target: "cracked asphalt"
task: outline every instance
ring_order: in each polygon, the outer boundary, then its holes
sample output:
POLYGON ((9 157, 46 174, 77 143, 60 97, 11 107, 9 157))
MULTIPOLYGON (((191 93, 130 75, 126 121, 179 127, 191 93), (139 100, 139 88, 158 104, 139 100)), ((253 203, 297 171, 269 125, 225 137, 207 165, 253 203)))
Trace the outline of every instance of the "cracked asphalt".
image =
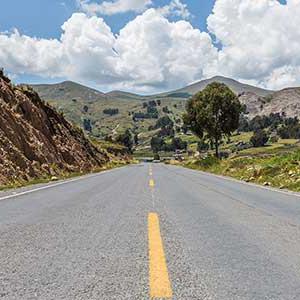
POLYGON ((179 167, 160 164, 138 164, 64 182, 0 193, 0 299, 18 300, 27 299, 52 300, 105 299, 149 299, 149 269, 147 219, 150 211, 159 215, 160 231, 173 295, 172 299, 215 299, 296 300, 300 298, 300 195, 267 189, 179 167), (148 186, 152 178, 154 187, 148 186))

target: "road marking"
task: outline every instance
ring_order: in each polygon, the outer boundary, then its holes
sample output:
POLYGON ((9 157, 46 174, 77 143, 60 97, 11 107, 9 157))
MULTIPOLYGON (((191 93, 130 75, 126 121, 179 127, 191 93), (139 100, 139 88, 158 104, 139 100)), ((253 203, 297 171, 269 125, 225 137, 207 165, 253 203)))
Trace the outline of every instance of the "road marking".
POLYGON ((149 185, 152 189, 155 185, 155 183, 153 179, 150 179, 149 181, 149 185))
POLYGON ((149 278, 150 294, 150 298, 172 298, 172 291, 168 273, 166 261, 163 246, 163 244, 160 232, 159 219, 157 213, 149 213, 148 218, 148 229, 149 251, 149 278))

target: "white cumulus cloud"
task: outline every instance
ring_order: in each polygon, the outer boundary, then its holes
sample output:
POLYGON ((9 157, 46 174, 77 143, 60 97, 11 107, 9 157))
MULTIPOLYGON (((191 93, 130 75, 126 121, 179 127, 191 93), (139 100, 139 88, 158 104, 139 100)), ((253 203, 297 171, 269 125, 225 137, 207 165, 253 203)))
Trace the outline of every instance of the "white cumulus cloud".
POLYGON ((167 16, 173 16, 180 17, 184 19, 189 19, 191 16, 191 14, 189 10, 188 9, 187 5, 183 3, 179 0, 172 0, 170 3, 162 7, 157 8, 157 12, 158 10, 162 15, 167 16))
POLYGON ((152 4, 152 0, 121 0, 103 1, 102 3, 98 2, 94 2, 89 0, 77 0, 77 2, 82 10, 87 13, 92 14, 96 14, 111 15, 119 13, 123 13, 131 11, 136 12, 141 12, 145 10, 148 6, 152 4))
POLYGON ((300 0, 290 0, 284 5, 275 0, 216 0, 213 11, 207 20, 209 33, 202 32, 186 20, 170 21, 167 17, 177 11, 177 16, 188 17, 188 11, 183 13, 187 7, 178 0, 173 0, 163 8, 149 8, 129 22, 116 35, 100 16, 83 13, 75 13, 62 26, 63 33, 59 39, 40 39, 20 34, 17 30, 10 33, 0 33, 0 63, 9 73, 38 75, 48 77, 61 77, 93 84, 104 90, 119 88, 135 91, 152 92, 176 88, 203 78, 219 74, 274 89, 278 89, 290 85, 300 85, 300 0), (218 43, 219 47, 215 48, 211 35, 218 43))
POLYGON ((226 75, 247 80, 255 79, 257 82, 270 88, 280 88, 290 83, 291 84, 297 82, 300 84, 299 78, 300 56, 300 0, 287 0, 286 5, 281 4, 276 0, 217 0, 214 7, 213 12, 208 19, 208 28, 211 33, 215 35, 223 48, 219 51, 218 68, 219 72, 226 75))
POLYGON ((0 33, 0 64, 11 73, 25 73, 37 75, 55 77, 59 76, 83 82, 92 82, 102 89, 106 90, 112 88, 122 88, 148 92, 178 87, 205 76, 211 67, 211 63, 217 59, 217 51, 212 44, 210 35, 192 27, 191 23, 184 21, 170 22, 159 10, 149 9, 123 27, 118 35, 114 35, 103 19, 96 16, 89 16, 83 13, 76 13, 62 25, 63 33, 59 40, 50 40, 33 38, 14 32, 10 34, 0 33))

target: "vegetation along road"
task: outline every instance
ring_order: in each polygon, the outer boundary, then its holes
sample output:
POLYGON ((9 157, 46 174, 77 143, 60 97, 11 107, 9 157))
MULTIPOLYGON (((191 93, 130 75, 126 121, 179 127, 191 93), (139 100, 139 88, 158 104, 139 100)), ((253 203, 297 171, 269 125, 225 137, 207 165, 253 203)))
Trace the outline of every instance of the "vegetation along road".
POLYGON ((278 191, 175 166, 159 164, 139 164, 44 186, 28 188, 0 193, 0 299, 23 299, 147 299, 151 298, 174 299, 286 299, 300 299, 300 196, 296 194, 278 191))

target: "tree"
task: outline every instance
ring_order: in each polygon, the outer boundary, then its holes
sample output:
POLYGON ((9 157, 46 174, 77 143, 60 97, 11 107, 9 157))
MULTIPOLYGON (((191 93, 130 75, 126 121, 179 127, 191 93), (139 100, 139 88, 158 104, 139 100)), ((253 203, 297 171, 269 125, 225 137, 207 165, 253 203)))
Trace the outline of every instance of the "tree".
POLYGON ((209 144, 207 144, 204 140, 200 140, 197 144, 197 151, 202 152, 200 151, 205 151, 209 150, 209 144))
POLYGON ((119 113, 119 109, 117 108, 106 108, 108 109, 105 109, 104 108, 103 113, 111 116, 115 115, 119 113))
POLYGON ((265 145, 268 142, 269 138, 265 130, 260 129, 256 131, 250 139, 250 141, 254 147, 261 147, 265 145))
POLYGON ((188 145, 186 141, 184 141, 180 138, 178 137, 176 137, 172 139, 171 145, 173 146, 174 150, 186 150, 188 145))
POLYGON ((208 138, 215 147, 215 153, 216 157, 219 157, 219 146, 224 136, 230 136, 234 130, 238 129, 239 123, 239 118, 242 111, 242 106, 238 98, 225 84, 214 82, 210 84, 203 90, 192 97, 187 103, 186 108, 186 112, 184 116, 184 122, 201 140, 204 136, 208 138))
POLYGON ((168 115, 166 115, 158 119, 155 125, 154 124, 154 129, 163 128, 161 127, 169 126, 173 127, 174 125, 174 123, 168 115))
POLYGON ((134 139, 132 135, 130 130, 128 128, 125 132, 117 137, 117 142, 121 143, 122 144, 126 147, 127 147, 130 152, 132 152, 132 150, 134 143, 134 139))
POLYGON ((156 153, 158 152, 154 153, 153 158, 154 160, 159 161, 160 159, 160 157, 158 153, 156 153))
POLYGON ((161 137, 153 136, 150 143, 151 144, 151 148, 154 153, 160 151, 164 145, 165 143, 163 139, 161 137))
POLYGON ((83 119, 83 127, 85 131, 92 132, 92 128, 91 121, 90 119, 83 119))
POLYGON ((138 145, 139 141, 139 139, 138 134, 135 134, 134 137, 134 141, 135 145, 138 145))

